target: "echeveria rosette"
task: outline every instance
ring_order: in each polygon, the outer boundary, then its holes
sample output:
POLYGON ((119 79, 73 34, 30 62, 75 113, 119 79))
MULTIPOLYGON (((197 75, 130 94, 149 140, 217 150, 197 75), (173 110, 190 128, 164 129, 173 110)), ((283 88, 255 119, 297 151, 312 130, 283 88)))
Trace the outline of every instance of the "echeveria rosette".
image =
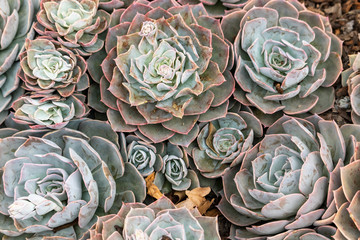
POLYGON ((360 69, 360 53, 352 55, 349 55, 350 63, 350 68, 346 70, 342 73, 342 85, 344 86, 348 86, 348 93, 350 97, 351 106, 352 110, 351 115, 352 121, 356 124, 360 124, 360 69))
POLYGON ((344 126, 340 129, 334 121, 325 121, 315 115, 306 120, 285 116, 276 121, 268 130, 263 140, 247 153, 241 164, 232 168, 223 175, 223 184, 224 190, 222 199, 218 206, 219 209, 228 220, 233 223, 233 239, 265 239, 270 236, 278 240, 285 232, 321 226, 328 228, 331 232, 331 225, 336 211, 334 198, 335 190, 339 187, 337 180, 340 173, 340 168, 349 162, 349 158, 353 155, 355 147, 349 141, 349 133, 343 133, 345 130, 349 132, 360 132, 360 127, 356 125, 344 126))
POLYGON ((35 95, 33 96, 24 96, 15 101, 12 107, 15 111, 14 116, 14 121, 20 124, 28 125, 32 128, 44 128, 59 129, 66 126, 70 120, 79 119, 87 115, 89 111, 88 107, 84 103, 83 95, 76 94, 65 99, 61 98, 56 95, 49 95, 44 97, 35 95))
POLYGON ((167 197, 163 197, 147 206, 140 203, 127 203, 123 204, 119 212, 115 214, 100 217, 97 222, 80 240, 100 240, 123 239, 146 240, 172 239, 183 240, 189 239, 204 240, 220 240, 218 222, 216 217, 201 216, 197 209, 191 210, 184 208, 177 208, 167 197))
POLYGON ((187 4, 197 4, 202 3, 206 9, 208 13, 212 16, 218 17, 222 17, 225 14, 226 10, 230 10, 236 8, 240 8, 244 6, 249 0, 177 0, 184 5, 187 4))
POLYGON ((163 161, 161 155, 165 151, 164 143, 153 144, 142 140, 135 135, 131 135, 125 136, 122 132, 120 135, 120 140, 121 152, 123 160, 130 163, 135 166, 140 173, 143 177, 147 177, 154 172, 160 171, 163 166, 163 161))
POLYGON ((40 4, 41 9, 37 15, 38 22, 35 25, 35 29, 38 34, 49 36, 57 40, 66 47, 75 50, 82 56, 88 56, 100 50, 104 46, 104 42, 99 35, 105 31, 106 31, 110 23, 110 14, 103 10, 99 9, 99 0, 83 0, 79 1, 75 0, 42 0, 40 4))
POLYGON ((187 154, 183 148, 178 146, 167 143, 163 152, 162 157, 163 165, 161 171, 157 172, 155 176, 154 184, 158 187, 161 192, 165 194, 169 193, 174 190, 177 191, 181 191, 190 190, 200 186, 199 180, 197 175, 194 170, 189 169, 189 159, 187 154))
POLYGON ((23 90, 19 86, 19 79, 17 76, 17 72, 20 66, 18 61, 19 59, 19 54, 23 51, 25 39, 27 38, 32 39, 34 36, 34 32, 32 28, 36 13, 39 7, 39 0, 29 0, 17 1, 1 0, 0 3, 0 77, 0 123, 4 122, 13 101, 23 94, 23 90))
POLYGON ((90 57, 88 61, 90 75, 98 84, 94 83, 89 90, 89 105, 98 111, 107 113, 108 119, 115 130, 121 132, 133 132, 145 140, 157 143, 168 139, 171 143, 184 146, 188 146, 196 137, 199 131, 198 122, 207 122, 225 116, 227 112, 228 100, 234 90, 235 81, 228 70, 232 66, 231 45, 227 43, 223 36, 219 21, 209 16, 202 4, 183 6, 173 0, 158 0, 147 3, 135 2, 125 10, 114 11, 111 22, 115 25, 109 29, 105 45, 106 52, 100 52, 90 57), (98 67, 101 63, 103 74, 99 72, 98 67), (104 104, 99 104, 99 97, 104 104))
POLYGON ((231 12, 223 18, 222 25, 226 38, 234 42, 235 56, 237 60, 237 67, 235 73, 235 78, 240 88, 233 94, 236 99, 246 106, 252 106, 260 110, 263 114, 267 114, 265 118, 275 117, 274 113, 283 112, 288 115, 293 115, 305 113, 318 114, 330 109, 333 105, 335 97, 333 85, 338 78, 342 70, 342 41, 331 32, 331 27, 328 18, 308 10, 296 0, 251 0, 242 9, 231 12))
POLYGON ((87 231, 96 220, 97 216, 102 216, 108 213, 116 213, 123 202, 142 202, 146 197, 145 181, 138 171, 131 164, 123 162, 119 150, 118 135, 113 131, 108 123, 95 120, 83 119, 72 122, 69 127, 54 131, 48 130, 16 130, 16 124, 8 121, 10 128, 4 128, 0 130, 0 147, 2 155, 1 160, 2 175, 0 213, 1 223, 0 232, 5 235, 10 236, 32 237, 43 236, 47 237, 58 236, 53 230, 64 225, 69 227, 60 231, 71 239, 77 239, 76 234, 87 231))
POLYGON ((81 92, 89 87, 89 78, 86 72, 87 66, 86 61, 79 55, 60 45, 60 43, 48 37, 40 37, 34 40, 26 40, 25 47, 26 51, 23 52, 20 57, 21 61, 21 69, 18 76, 23 80, 25 84, 24 88, 28 91, 35 92, 38 94, 51 94, 56 93, 65 98, 70 96, 75 92, 81 92))
POLYGON ((197 138, 197 146, 192 149, 191 155, 196 167, 204 177, 211 178, 217 178, 224 174, 227 169, 233 164, 240 164, 245 155, 254 145, 254 138, 262 136, 263 132, 262 126, 259 120, 249 112, 242 111, 238 113, 239 114, 230 112, 223 118, 218 119, 208 123, 202 128, 197 138))

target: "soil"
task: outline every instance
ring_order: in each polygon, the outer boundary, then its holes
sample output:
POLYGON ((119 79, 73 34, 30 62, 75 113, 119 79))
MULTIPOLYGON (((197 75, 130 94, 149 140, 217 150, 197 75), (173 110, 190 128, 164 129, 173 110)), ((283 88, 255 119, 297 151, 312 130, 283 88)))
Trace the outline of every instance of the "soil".
MULTIPOLYGON (((360 4, 359 0, 298 0, 303 3, 304 3, 307 8, 312 11, 328 17, 329 19, 334 33, 343 41, 343 51, 342 56, 343 66, 344 70, 349 68, 349 55, 354 54, 360 51, 360 4)), ((339 126, 347 123, 351 123, 350 111, 350 106, 347 108, 340 108, 340 102, 342 107, 344 107, 344 103, 348 102, 348 94, 347 87, 343 87, 341 84, 341 76, 334 85, 336 92, 336 98, 334 106, 332 109, 320 115, 323 118, 329 120, 335 120, 339 126)), ((219 217, 219 228, 222 239, 226 239, 229 234, 231 224, 221 215, 219 217)))

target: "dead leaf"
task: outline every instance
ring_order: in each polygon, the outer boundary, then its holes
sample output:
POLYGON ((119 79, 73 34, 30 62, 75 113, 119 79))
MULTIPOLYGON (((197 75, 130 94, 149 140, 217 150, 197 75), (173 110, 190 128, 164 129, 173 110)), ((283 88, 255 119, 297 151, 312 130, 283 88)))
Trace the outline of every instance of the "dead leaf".
POLYGON ((215 208, 212 209, 206 212, 205 216, 214 217, 219 216, 221 214, 219 210, 215 208))
POLYGON ((157 186, 153 183, 155 178, 155 172, 149 175, 149 176, 145 178, 147 190, 147 194, 157 199, 161 198, 163 195, 157 186))
POLYGON ((211 189, 212 188, 208 187, 203 188, 199 187, 194 189, 190 191, 185 191, 185 193, 188 198, 185 200, 181 202, 176 205, 178 207, 185 207, 188 209, 198 208, 199 211, 203 216, 212 204, 214 200, 214 198, 210 201, 205 198, 205 196, 206 196, 210 193, 211 189))

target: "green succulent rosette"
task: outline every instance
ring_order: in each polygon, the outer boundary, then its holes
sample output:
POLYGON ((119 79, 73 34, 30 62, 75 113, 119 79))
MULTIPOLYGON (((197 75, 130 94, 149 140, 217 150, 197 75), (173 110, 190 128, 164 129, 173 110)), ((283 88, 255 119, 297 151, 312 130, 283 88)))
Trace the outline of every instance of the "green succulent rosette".
POLYGON ((125 203, 117 214, 109 215, 99 218, 96 224, 94 224, 87 234, 85 234, 80 240, 103 240, 120 239, 143 240, 175 239, 180 240, 192 239, 201 240, 220 240, 218 221, 216 217, 211 217, 201 216, 197 209, 191 210, 184 208, 177 208, 167 197, 163 197, 147 206, 143 204, 135 203, 125 203))
POLYGON ((2 0, 0 2, 0 124, 4 121, 8 114, 12 104, 15 100, 23 94, 23 89, 19 87, 20 81, 17 75, 20 65, 18 61, 20 53, 23 52, 24 48, 25 39, 31 39, 34 37, 35 33, 33 29, 33 23, 35 19, 35 15, 39 8, 39 0, 24 0, 20 1, 2 0))
POLYGON ((18 125, 9 118, 6 122, 8 128, 4 128, 0 130, 1 167, 2 171, 0 214, 1 223, 0 232, 5 235, 17 239, 78 239, 81 233, 87 231, 99 216, 117 212, 123 202, 142 202, 145 198, 146 192, 144 179, 133 165, 123 162, 119 150, 118 136, 107 123, 95 120, 86 119, 73 121, 67 127, 57 131, 47 130, 22 129, 23 125, 18 125))
POLYGON ((88 56, 100 50, 104 46, 104 42, 99 35, 108 29, 110 22, 110 14, 103 10, 99 9, 99 0, 83 0, 79 1, 75 0, 42 0, 40 4, 40 10, 36 17, 38 21, 34 28, 38 34, 52 37, 66 47, 76 51, 83 56, 88 56))

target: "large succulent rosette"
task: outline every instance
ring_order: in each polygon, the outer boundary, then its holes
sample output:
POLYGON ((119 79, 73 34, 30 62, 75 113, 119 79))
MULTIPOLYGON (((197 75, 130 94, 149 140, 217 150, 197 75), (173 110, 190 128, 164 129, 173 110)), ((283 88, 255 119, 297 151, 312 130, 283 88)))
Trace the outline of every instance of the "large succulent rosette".
POLYGON ((350 97, 351 107, 352 108, 351 115, 352 121, 357 124, 360 124, 360 53, 357 54, 349 56, 350 62, 350 68, 346 70, 342 73, 342 85, 348 87, 348 93, 350 97))
POLYGON ((337 180, 340 173, 340 168, 349 162, 349 158, 354 152, 353 144, 346 144, 350 135, 341 131, 360 132, 360 126, 352 125, 340 128, 333 122, 323 120, 315 115, 307 120, 293 118, 285 116, 276 121, 268 130, 263 140, 258 144, 246 155, 241 164, 227 171, 223 177, 223 197, 218 207, 223 214, 233 224, 232 239, 266 239, 266 237, 274 237, 270 239, 279 239, 290 232, 307 228, 322 226, 333 232, 332 228, 328 225, 332 223, 336 211, 334 197, 334 191, 339 187, 337 180))
POLYGON ((222 17, 225 13, 226 10, 243 7, 248 1, 249 0, 178 0, 181 4, 185 5, 186 4, 197 4, 202 3, 206 9, 208 13, 212 16, 218 17, 222 17))
POLYGON ((350 160, 350 163, 340 168, 337 180, 334 184, 338 187, 334 192, 334 196, 333 205, 336 210, 336 214, 333 222, 334 222, 337 228, 337 234, 333 237, 337 240, 341 240, 360 239, 360 213, 359 209, 360 195, 360 176, 359 172, 360 168, 360 132, 358 128, 354 128, 354 125, 347 124, 343 126, 341 129, 344 135, 351 136, 346 144, 348 148, 355 149, 355 153, 350 160))
POLYGON ((60 97, 57 95, 49 95, 41 96, 43 95, 23 96, 15 101, 12 107, 15 111, 14 116, 14 121, 20 124, 28 125, 29 127, 37 129, 40 128, 44 128, 59 129, 64 127, 68 124, 70 120, 79 119, 87 115, 89 111, 88 107, 84 103, 84 95, 76 94, 65 99, 60 97))
POLYGON ((162 154, 164 154, 165 147, 164 143, 153 144, 142 140, 135 135, 131 135, 125 136, 122 132, 120 135, 120 144, 121 152, 123 160, 130 163, 134 165, 141 174, 142 176, 146 177, 153 173, 153 172, 157 172, 161 170, 163 166, 162 154))
POLYGON ((20 1, 2 0, 0 3, 0 124, 4 121, 8 113, 8 110, 11 106, 12 102, 22 95, 23 91, 19 86, 19 80, 17 76, 17 72, 20 66, 18 61, 19 55, 23 50, 25 38, 33 39, 34 33, 32 27, 36 12, 39 6, 39 0, 24 0, 20 1))
POLYGON ((139 203, 125 203, 117 214, 109 215, 99 218, 97 222, 81 240, 102 240, 121 239, 148 240, 171 239, 184 240, 190 239, 203 240, 220 240, 218 229, 217 217, 209 217, 203 216, 195 209, 191 211, 185 208, 177 208, 167 197, 163 197, 147 206, 139 203))
POLYGON ((35 29, 38 34, 52 37, 57 40, 66 47, 76 50, 80 55, 87 56, 100 50, 104 46, 104 42, 99 35, 108 29, 110 22, 110 14, 103 10, 99 9, 99 0, 41 0, 41 9, 37 15, 38 22, 35 25, 35 29))
POLYGON ((191 155, 196 167, 204 177, 211 178, 217 178, 224 174, 227 169, 233 164, 237 164, 241 162, 247 152, 253 147, 254 139, 262 136, 263 130, 260 122, 253 114, 243 111, 237 113, 239 114, 230 112, 223 118, 218 119, 208 123, 202 128, 197 138, 197 145, 191 151, 191 155))
POLYGON ((1 168, 2 181, 0 186, 1 190, 0 213, 1 224, 0 233, 12 237, 18 236, 22 239, 33 237, 37 239, 44 237, 59 237, 56 239, 77 239, 76 235, 86 231, 96 220, 96 216, 117 212, 123 202, 142 202, 145 197, 145 181, 136 169, 130 164, 123 162, 119 151, 118 136, 107 123, 95 120, 83 120, 70 123, 68 128, 54 131, 46 130, 26 130, 20 131, 13 127, 18 126, 11 121, 7 122, 11 128, 4 128, 0 130, 1 168))
POLYGON ((338 37, 331 33, 331 26, 328 19, 307 9, 296 0, 251 0, 242 10, 234 11, 224 17, 222 23, 225 36, 234 43, 235 54, 237 61, 235 76, 239 89, 234 93, 234 97, 243 104, 247 106, 254 106, 269 118, 275 113, 281 111, 289 115, 294 115, 309 112, 313 114, 319 114, 331 108, 335 98, 333 85, 338 78, 342 70, 341 56, 342 52, 342 43, 338 37))
POLYGON ((86 73, 87 66, 85 60, 80 56, 60 45, 60 43, 47 37, 40 37, 34 40, 27 40, 25 46, 26 51, 20 56, 21 62, 21 70, 19 73, 19 77, 24 81, 26 90, 34 92, 38 94, 50 94, 57 93, 63 97, 68 97, 72 95, 74 91, 79 92, 89 88, 89 79, 86 73))
POLYGON ((189 159, 187 154, 184 148, 174 145, 167 143, 163 152, 162 157, 163 165, 161 171, 157 172, 155 176, 154 184, 158 187, 161 192, 165 194, 169 193, 173 190, 177 191, 181 191, 190 190, 195 188, 200 187, 199 179, 195 171, 189 169, 189 159))
POLYGON ((145 4, 136 1, 125 10, 115 11, 112 15, 112 23, 119 23, 109 29, 105 46, 107 53, 94 54, 88 61, 90 74, 100 85, 100 92, 97 83, 90 87, 89 102, 90 106, 101 112, 107 111, 108 118, 112 126, 116 131, 127 132, 135 132, 136 135, 154 142, 161 142, 169 139, 172 143, 185 146, 195 139, 199 129, 196 123, 210 121, 225 116, 227 111, 228 99, 234 91, 234 81, 227 68, 231 68, 232 63, 230 54, 231 45, 227 43, 223 36, 219 21, 209 16, 202 4, 183 6, 172 0, 156 0, 145 4), (97 70, 102 58, 106 59, 101 63, 103 75, 97 70), (98 101, 99 97, 105 105, 101 106, 98 101))

